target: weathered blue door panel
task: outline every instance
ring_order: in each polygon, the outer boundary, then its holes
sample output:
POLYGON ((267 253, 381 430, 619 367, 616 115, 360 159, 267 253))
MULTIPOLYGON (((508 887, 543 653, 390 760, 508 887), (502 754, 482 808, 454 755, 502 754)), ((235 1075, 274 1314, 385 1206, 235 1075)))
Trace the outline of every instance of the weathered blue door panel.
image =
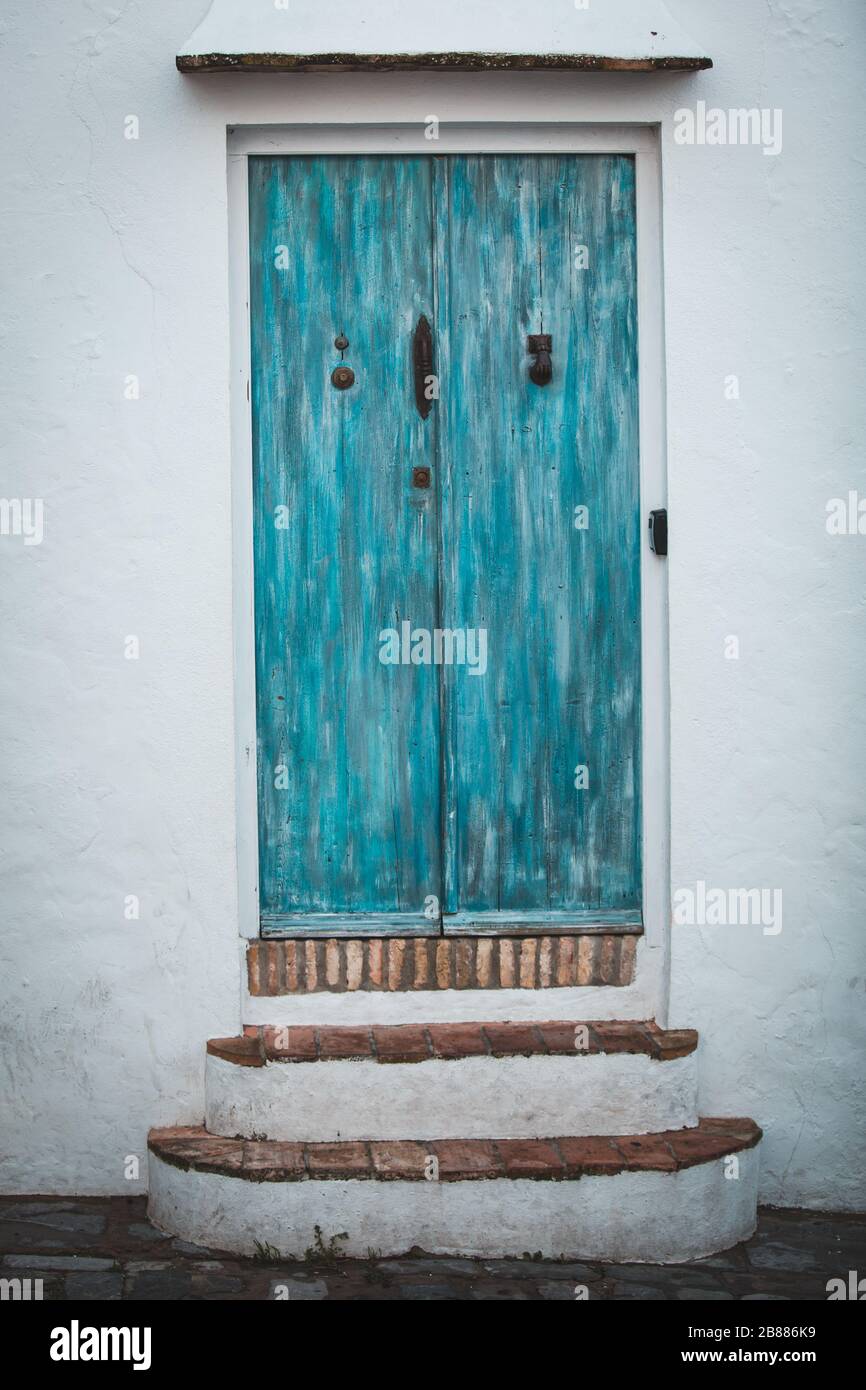
POLYGON ((251 303, 261 909, 265 924, 288 914, 415 914, 422 922, 425 899, 440 892, 440 763, 437 671, 430 667, 397 668, 380 664, 378 633, 407 619, 434 627, 437 585, 435 490, 412 489, 412 465, 431 465, 433 426, 412 408, 411 336, 420 313, 432 314, 432 246, 430 161, 354 158, 253 158, 250 179, 251 303), (356 373, 351 389, 335 390, 330 373, 343 362, 356 373), (333 344, 342 333, 350 344, 342 354, 333 344))
POLYGON ((641 896, 640 744, 640 543, 634 160, 623 156, 446 157, 436 161, 438 228, 441 257, 440 329, 442 510, 447 577, 443 587, 443 624, 488 630, 488 673, 483 680, 450 670, 446 676, 447 910, 481 922, 479 915, 632 909, 639 919, 641 896), (553 379, 543 387, 529 381, 528 334, 551 334, 553 379))
POLYGON ((640 921, 640 561, 634 163, 627 156, 536 156, 264 158, 251 160, 250 205, 261 920, 265 930, 439 930, 438 903, 446 930, 533 929, 589 920, 613 924, 640 921), (381 664, 380 633, 406 620, 415 628, 486 632, 486 672, 473 675, 467 665, 381 664), (425 421, 416 410, 410 344, 420 314, 431 319, 440 398, 425 421), (529 380, 528 334, 552 334, 552 381, 541 388, 529 380), (330 372, 342 362, 356 373, 349 390, 334 389, 330 372), (412 486, 417 467, 431 469, 431 488, 412 486))

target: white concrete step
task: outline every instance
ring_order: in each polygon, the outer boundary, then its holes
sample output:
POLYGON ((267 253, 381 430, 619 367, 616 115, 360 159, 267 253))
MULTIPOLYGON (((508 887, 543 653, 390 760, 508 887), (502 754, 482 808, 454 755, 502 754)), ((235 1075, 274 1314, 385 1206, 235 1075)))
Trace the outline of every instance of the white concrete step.
POLYGON ((691 1030, 660 1030, 654 1023, 557 1021, 546 1023, 479 1023, 337 1027, 250 1028, 243 1037, 210 1040, 206 1068, 206 1128, 211 1135, 302 1142, 412 1138, 422 1141, 456 1133, 465 1138, 531 1138, 561 1131, 571 1136, 637 1134, 694 1127, 697 1123, 696 1034, 691 1030))
POLYGON ((336 1247, 344 1254, 365 1257, 371 1248, 392 1256, 418 1246, 430 1253, 493 1257, 539 1251, 546 1257, 672 1263, 705 1256, 748 1238, 755 1228, 760 1130, 751 1120, 701 1120, 696 1128, 643 1136, 546 1138, 535 1140, 448 1140, 325 1144, 279 1143, 215 1138, 202 1129, 153 1130, 149 1138, 150 1189, 149 1216, 161 1228, 192 1242, 251 1256, 267 1243, 283 1257, 299 1257, 316 1242, 316 1226, 326 1246, 337 1236, 336 1247))

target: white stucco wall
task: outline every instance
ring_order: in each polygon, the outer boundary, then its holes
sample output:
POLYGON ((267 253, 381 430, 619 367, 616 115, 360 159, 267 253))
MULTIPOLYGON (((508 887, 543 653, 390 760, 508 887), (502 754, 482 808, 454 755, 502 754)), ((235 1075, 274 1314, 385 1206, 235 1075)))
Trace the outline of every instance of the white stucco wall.
POLYGON ((173 56, 207 10, 206 0, 158 0, 120 5, 71 0, 40 6, 4 5, 2 464, 0 496, 44 499, 44 542, 0 536, 3 637, 0 689, 4 734, 2 981, 3 1123, 0 1184, 6 1191, 125 1192, 144 1189, 146 1128, 202 1120, 205 1037, 237 1031, 240 1015, 233 746, 226 126, 300 120, 479 119, 661 122, 663 128, 670 556, 672 886, 781 887, 784 929, 774 937, 755 927, 674 928, 669 1021, 701 1029, 701 1111, 751 1115, 766 1127, 760 1194, 768 1202, 832 1207, 866 1206, 862 1173, 864 961, 864 537, 826 535, 825 502, 866 486, 861 352, 866 308, 862 267, 865 10, 859 0, 669 0, 669 8, 717 64, 705 75, 179 76, 173 56), (754 147, 688 147, 673 143, 673 112, 702 98, 712 106, 781 108, 785 146, 775 158, 754 147), (139 1181, 124 1179, 126 1155, 142 1159, 139 1181), (124 898, 140 897, 140 920, 124 919, 124 898), (740 660, 724 659, 726 636, 740 637, 740 660), (740 401, 725 400, 725 377, 739 377, 740 401), (124 399, 128 375, 140 377, 141 399, 124 399), (139 637, 140 660, 124 659, 126 637, 139 637), (128 115, 139 117, 140 139, 123 138, 128 115))

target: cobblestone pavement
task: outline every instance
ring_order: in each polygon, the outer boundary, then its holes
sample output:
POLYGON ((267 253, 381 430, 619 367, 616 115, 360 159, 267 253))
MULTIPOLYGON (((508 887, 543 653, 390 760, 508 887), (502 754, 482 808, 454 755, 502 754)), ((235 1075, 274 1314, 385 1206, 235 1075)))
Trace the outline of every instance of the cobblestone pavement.
POLYGON ((826 1282, 858 1270, 866 1274, 866 1216, 763 1209, 755 1237, 723 1254, 677 1266, 607 1265, 592 1261, 561 1262, 529 1258, 488 1260, 428 1256, 421 1251, 399 1258, 340 1259, 319 1251, 299 1261, 242 1259, 164 1235, 146 1220, 146 1198, 0 1198, 0 1279, 42 1279, 45 1300, 257 1300, 275 1298, 298 1300, 573 1300, 581 1286, 590 1300, 827 1300, 826 1282))

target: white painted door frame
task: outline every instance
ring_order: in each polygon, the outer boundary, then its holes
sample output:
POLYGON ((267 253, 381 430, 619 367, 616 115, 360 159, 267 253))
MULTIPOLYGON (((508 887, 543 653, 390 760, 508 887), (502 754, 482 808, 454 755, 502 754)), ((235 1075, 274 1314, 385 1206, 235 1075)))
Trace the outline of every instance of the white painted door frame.
POLYGON ((236 758, 236 791, 239 927, 242 938, 259 937, 251 410, 249 384, 250 376, 248 156, 256 154, 615 153, 634 155, 636 159, 641 503, 644 531, 642 546, 642 721, 643 905, 645 942, 650 949, 667 947, 669 926, 670 796, 667 562, 650 552, 646 523, 650 509, 666 506, 666 467, 661 176, 658 128, 647 125, 616 126, 579 123, 440 122, 437 141, 427 140, 424 125, 416 119, 405 123, 324 125, 235 126, 228 135, 228 194, 230 286, 233 560, 236 758))

